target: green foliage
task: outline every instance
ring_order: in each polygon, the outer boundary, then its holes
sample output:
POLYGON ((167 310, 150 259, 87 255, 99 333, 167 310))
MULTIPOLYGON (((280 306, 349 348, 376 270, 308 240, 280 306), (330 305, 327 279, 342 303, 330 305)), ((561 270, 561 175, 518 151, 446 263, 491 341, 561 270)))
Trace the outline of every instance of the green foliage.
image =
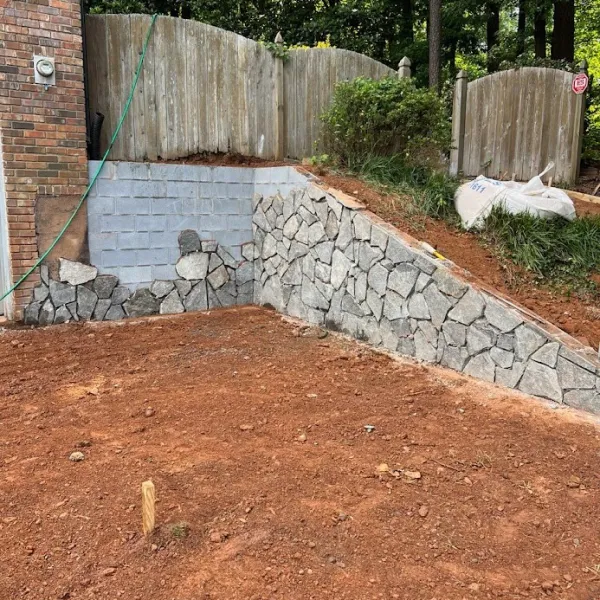
POLYGON ((260 44, 262 45, 275 57, 283 60, 284 62, 288 60, 290 55, 289 50, 290 49, 283 44, 279 44, 274 42, 269 42, 261 41, 260 44))
POLYGON ((533 273, 539 278, 549 282, 573 284, 578 288, 589 288, 591 284, 588 277, 591 273, 600 269, 600 216, 585 216, 570 222, 561 218, 545 220, 526 213, 515 215, 508 214, 502 207, 496 207, 486 220, 483 236, 501 253, 505 255, 518 265, 533 273))
POLYGON ((324 128, 323 140, 325 149, 343 165, 350 166, 361 164, 370 156, 387 156, 399 154, 408 166, 439 166, 441 154, 449 152, 451 134, 450 125, 445 106, 438 96, 430 90, 417 88, 413 80, 391 77, 375 80, 360 77, 337 85, 331 106, 322 117, 324 128))

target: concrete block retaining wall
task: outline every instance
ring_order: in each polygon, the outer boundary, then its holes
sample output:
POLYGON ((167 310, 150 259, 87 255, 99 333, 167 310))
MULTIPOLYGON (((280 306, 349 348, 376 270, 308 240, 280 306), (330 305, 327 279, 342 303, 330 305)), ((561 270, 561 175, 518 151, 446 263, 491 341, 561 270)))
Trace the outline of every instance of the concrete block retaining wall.
POLYGON ((255 303, 272 306, 281 312, 320 325, 342 331, 356 338, 401 354, 444 366, 475 377, 534 395, 594 412, 600 412, 600 364, 593 352, 550 325, 538 323, 529 315, 463 278, 452 265, 432 258, 418 249, 415 241, 377 218, 354 200, 340 193, 330 193, 310 183, 306 189, 293 191, 286 197, 276 196, 257 199, 253 220, 255 248, 255 303))

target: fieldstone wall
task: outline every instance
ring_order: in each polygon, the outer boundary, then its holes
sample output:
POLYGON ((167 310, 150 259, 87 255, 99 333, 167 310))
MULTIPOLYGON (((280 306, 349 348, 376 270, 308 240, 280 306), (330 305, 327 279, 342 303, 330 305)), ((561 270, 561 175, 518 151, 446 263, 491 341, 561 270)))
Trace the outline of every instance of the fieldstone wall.
POLYGON ((250 256, 250 260, 236 260, 214 240, 202 241, 195 230, 184 230, 178 235, 179 255, 175 268, 178 278, 171 280, 155 280, 147 287, 140 287, 133 292, 126 286, 120 284, 118 277, 110 274, 99 274, 97 267, 60 259, 58 279, 51 278, 47 267, 41 267, 41 284, 34 288, 33 301, 26 307, 24 318, 26 324, 45 325, 84 320, 111 321, 129 317, 180 313, 234 305, 251 303, 253 298, 253 284, 252 243, 242 248, 242 253, 250 256))
POLYGON ((327 192, 311 183, 307 188, 294 191, 284 198, 280 195, 256 199, 253 221, 254 233, 255 301, 289 315, 348 334, 377 346, 524 392, 595 412, 600 412, 600 364, 591 352, 587 352, 565 333, 547 331, 522 312, 472 285, 439 261, 420 251, 392 227, 382 222, 349 197, 327 192))

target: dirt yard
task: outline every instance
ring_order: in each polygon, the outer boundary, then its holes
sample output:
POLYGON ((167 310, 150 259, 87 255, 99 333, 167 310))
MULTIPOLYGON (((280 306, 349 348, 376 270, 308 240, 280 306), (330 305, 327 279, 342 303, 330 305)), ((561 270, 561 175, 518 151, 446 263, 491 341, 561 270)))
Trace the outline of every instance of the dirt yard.
POLYGON ((555 597, 588 600, 600 598, 599 428, 591 418, 547 406, 449 372, 389 358, 319 330, 302 329, 271 312, 255 307, 115 324, 64 325, 41 330, 4 330, 0 336, 0 599, 71 600, 86 598, 113 600, 387 599, 428 600, 555 597), (140 484, 151 478, 157 487, 157 532, 147 540, 141 536, 140 484), (82 463, 68 460, 74 450, 85 454, 82 463))

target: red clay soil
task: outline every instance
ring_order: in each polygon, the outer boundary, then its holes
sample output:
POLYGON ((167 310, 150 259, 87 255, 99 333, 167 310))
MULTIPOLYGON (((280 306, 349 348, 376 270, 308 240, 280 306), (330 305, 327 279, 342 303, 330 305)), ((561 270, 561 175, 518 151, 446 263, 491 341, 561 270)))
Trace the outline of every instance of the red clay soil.
MULTIPOLYGON (((319 178, 330 186, 354 196, 380 217, 418 239, 429 243, 445 256, 483 281, 516 300, 520 304, 533 311, 586 344, 597 349, 600 343, 600 308, 597 301, 563 295, 536 285, 531 276, 501 261, 482 245, 479 236, 458 229, 444 222, 420 216, 407 217, 399 204, 402 200, 381 193, 362 181, 352 177, 320 173, 319 178)), ((577 214, 600 214, 600 205, 575 200, 577 214)))
POLYGON ((596 421, 567 409, 553 411, 539 402, 441 369, 391 359, 353 342, 291 324, 274 313, 253 307, 118 323, 74 324, 41 329, 4 331, 0 336, 0 599, 5 600, 117 600, 401 599, 430 600, 557 598, 588 600, 600 597, 600 487, 598 467, 599 429, 596 421), (141 535, 140 484, 152 478, 157 490, 157 531, 147 539, 141 535), (82 463, 68 460, 74 450, 84 454, 82 463))

